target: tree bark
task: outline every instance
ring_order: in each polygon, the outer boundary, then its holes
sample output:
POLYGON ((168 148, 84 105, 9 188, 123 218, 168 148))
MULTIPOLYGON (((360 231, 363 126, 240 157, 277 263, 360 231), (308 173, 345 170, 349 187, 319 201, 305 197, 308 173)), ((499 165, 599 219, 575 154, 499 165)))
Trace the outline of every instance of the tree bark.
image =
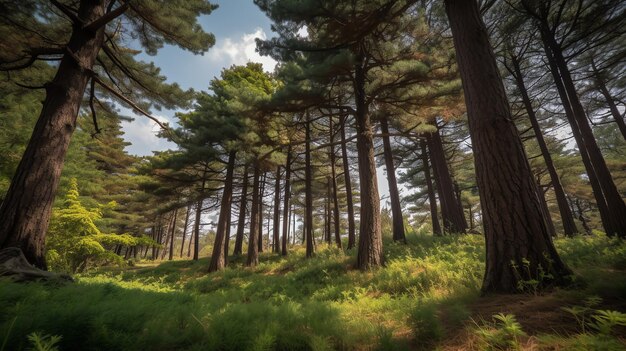
POLYGON ((306 140, 305 145, 305 215, 305 226, 306 250, 306 257, 309 258, 313 256, 314 249, 313 242, 313 215, 312 186, 311 152, 311 134, 310 117, 307 110, 306 119, 306 131, 305 136, 306 140))
POLYGON ((280 169, 279 165, 276 172, 274 202, 274 207, 273 230, 273 243, 272 241, 273 252, 276 253, 280 252, 280 189, 280 176, 281 178, 280 169))
POLYGON ((345 133, 347 121, 347 116, 344 116, 340 132, 341 138, 342 162, 343 163, 344 179, 346 191, 347 217, 348 221, 348 250, 354 247, 356 242, 355 225, 353 202, 351 181, 348 157, 347 152, 346 133, 345 133))
POLYGON ((244 237, 244 232, 246 216, 247 199, 248 185, 248 166, 246 165, 244 166, 243 181, 242 190, 240 202, 238 219, 234 250, 233 254, 238 256, 242 254, 242 248, 244 237))
POLYGON ((365 69, 366 61, 362 46, 358 50, 355 61, 354 91, 355 95, 357 135, 357 146, 360 184, 360 222, 359 245, 357 256, 357 268, 364 270, 379 266, 384 263, 380 216, 380 201, 377 184, 373 136, 370 118, 367 108, 365 86, 365 69))
POLYGON ((290 192, 291 162, 291 146, 289 146, 287 150, 287 157, 285 169, 285 184, 284 189, 283 208, 282 239, 281 252, 282 256, 286 256, 288 252, 287 246, 289 237, 289 221, 291 217, 291 213, 289 212, 290 200, 291 190, 290 192))
POLYGON ((191 205, 188 205, 186 211, 185 219, 182 236, 182 240, 180 254, 180 258, 184 257, 183 256, 184 246, 185 245, 187 229, 191 210, 191 205))
POLYGON ((174 212, 170 240, 169 255, 168 260, 173 260, 174 244, 174 238, 176 230, 176 225, 178 213, 178 208, 174 210, 174 212))
MULTIPOLYGON (((76 127, 76 120, 87 84, 91 77, 93 67, 104 40, 104 26, 93 32, 76 23, 66 48, 71 54, 65 54, 60 62, 55 77, 46 87, 46 97, 43 103, 43 107, 25 151, 13 177, 8 191, 0 206, 0 248, 17 247, 21 249, 28 262, 41 269, 47 269, 45 258, 45 237, 48 227, 55 195, 71 137, 76 127)), ((107 1, 102 0, 80 1, 77 15, 83 22, 88 23, 104 15, 107 1)))
POLYGON ((227 166, 223 192, 220 206, 220 210, 213 249, 208 271, 213 272, 221 270, 225 267, 226 262, 225 257, 225 245, 227 228, 230 216, 233 184, 233 179, 236 156, 236 151, 232 150, 229 154, 229 157, 227 166))
POLYGON ((625 141, 626 139, 626 124, 623 117, 620 113, 615 103, 615 101, 611 95, 605 83, 601 73, 598 69, 592 57, 591 64, 592 70, 594 74, 594 78, 595 84, 605 99, 606 101, 612 116, 616 123, 625 141))
POLYGON ((392 213, 393 233, 392 237, 394 241, 400 241, 406 243, 406 239, 404 231, 404 224, 398 188, 395 173, 395 169, 389 134, 388 121, 386 116, 382 116, 380 120, 383 142, 384 156, 386 167, 392 213))
POLYGON ((332 188, 331 190, 332 184, 331 177, 327 175, 326 190, 327 190, 325 206, 325 239, 328 245, 330 245, 332 241, 331 239, 332 235, 331 230, 331 206, 332 188))
POLYGON ((196 205, 196 209, 194 227, 193 250, 193 261, 198 260, 199 256, 199 246, 200 226, 201 216, 203 203, 203 199, 199 199, 196 205))
POLYGON ((258 245, 258 252, 260 253, 264 251, 263 242, 263 214, 264 216, 263 210, 265 190, 266 178, 266 172, 264 172, 261 180, 258 204, 259 209, 258 210, 258 226, 259 226, 257 243, 258 245))
POLYGON ((480 17, 477 2, 462 0, 444 0, 452 31, 468 114, 469 127, 476 167, 476 176, 481 202, 486 243, 486 269, 482 288, 482 292, 518 292, 519 281, 538 280, 540 288, 550 284, 563 284, 571 272, 561 260, 554 247, 544 221, 534 181, 521 139, 512 120, 509 105, 484 23, 480 17))
POLYGON ((442 236, 442 232, 440 224, 438 219, 437 202, 430 173, 430 167, 428 158, 427 145, 426 141, 423 139, 420 140, 421 152, 421 156, 424 169, 423 168, 428 193, 431 216, 431 220, 433 232, 434 236, 442 236))
POLYGON ((329 119, 330 141, 330 148, 329 152, 331 167, 331 183, 332 189, 333 211, 333 220, 335 236, 335 242, 337 247, 341 248, 342 246, 340 228, 339 202, 338 199, 337 178, 336 171, 336 159, 334 145, 334 135, 333 118, 331 115, 329 119))
POLYGON ((555 166, 544 138, 533 107, 525 85, 518 58, 513 55, 511 59, 513 66, 514 77, 521 95, 528 116, 547 168, 555 194, 561 217, 565 236, 572 236, 578 233, 576 225, 562 185, 555 166))
POLYGON ((258 253, 259 253, 257 241, 259 237, 259 223, 260 218, 259 213, 260 207, 259 203, 260 197, 260 170, 258 161, 255 161, 254 167, 252 199, 250 219, 250 229, 248 247, 247 266, 252 267, 258 265, 258 253))

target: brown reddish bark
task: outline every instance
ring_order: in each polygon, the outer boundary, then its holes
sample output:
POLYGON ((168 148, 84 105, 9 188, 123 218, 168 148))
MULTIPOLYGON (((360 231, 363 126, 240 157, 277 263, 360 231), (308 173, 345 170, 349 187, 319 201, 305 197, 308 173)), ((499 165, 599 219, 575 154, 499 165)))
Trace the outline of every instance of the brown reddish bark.
POLYGON ((257 241, 259 238, 259 224, 260 218, 259 214, 260 206, 260 171, 258 161, 254 165, 253 185, 250 221, 250 229, 248 245, 248 253, 246 265, 252 267, 258 265, 258 253, 259 253, 257 241))
POLYGON ((385 163, 386 167, 392 214, 393 234, 392 236, 394 241, 400 241, 406 243, 406 239, 404 229, 404 224, 398 188, 395 173, 395 169, 390 141, 388 122, 386 116, 382 116, 380 120, 382 134, 385 163))
POLYGON ((226 262, 225 257, 225 245, 227 228, 230 216, 232 196, 233 180, 234 171, 236 156, 236 151, 232 150, 229 154, 229 158, 226 168, 226 173, 220 207, 220 210, 213 249, 208 271, 213 272, 221 270, 225 267, 226 262))
POLYGON ((518 282, 534 279, 538 281, 541 288, 549 284, 562 284, 571 273, 561 260, 553 245, 542 214, 532 173, 522 143, 512 119, 504 88, 486 30, 475 1, 457 0, 444 0, 452 31, 468 114, 469 127, 474 155, 477 181, 481 202, 486 243, 486 267, 482 292, 518 292, 518 282), (549 274, 553 278, 547 278, 538 272, 549 274))
MULTIPOLYGON (((54 78, 46 87, 46 97, 40 114, 24 154, 13 177, 8 191, 0 207, 0 248, 19 247, 28 261, 36 267, 42 269, 47 269, 45 258, 45 237, 48 227, 55 195, 58 186, 65 157, 72 135, 76 127, 76 120, 86 87, 91 76, 91 72, 104 40, 104 26, 94 31, 84 29, 80 24, 75 24, 66 49, 70 53, 63 56, 54 78)), ((107 1, 102 0, 80 1, 77 15, 83 22, 89 23, 104 15, 107 1)))
POLYGON ((423 169, 428 193, 431 216, 431 220, 433 232, 433 234, 437 236, 441 236, 442 232, 440 224, 438 219, 437 202, 433 185, 431 178, 429 161, 428 159, 427 144, 425 140, 421 138, 420 142, 421 150, 421 156, 423 165, 423 169))
POLYGON ((242 191, 241 195, 237 227, 234 250, 233 255, 242 255, 242 248, 244 237, 244 231, 245 225, 246 215, 248 184, 248 167, 246 164, 244 167, 242 191))
POLYGON ((289 238, 289 221, 291 217, 291 213, 289 211, 291 191, 290 192, 291 162, 291 146, 289 146, 287 150, 287 156, 285 172, 285 184, 284 188, 283 209, 282 237, 281 250, 282 256, 286 256, 288 251, 287 246, 289 238))
POLYGON ((274 207, 273 230, 273 246, 272 244, 273 250, 271 251, 276 253, 280 252, 280 176, 281 178, 280 169, 279 165, 276 172, 274 202, 274 207))
POLYGON ((306 117, 306 131, 305 136, 306 140, 305 145, 305 219, 304 217, 305 226, 304 230, 306 243, 306 257, 309 258, 313 256, 314 249, 313 236, 313 215, 312 186, 311 152, 311 129, 308 111, 306 117))
POLYGON ((336 171, 336 159, 334 147, 334 138, 333 117, 331 116, 329 121, 330 139, 330 148, 329 152, 331 167, 331 185, 332 189, 333 211, 333 220, 335 236, 335 242, 340 249, 342 246, 340 228, 339 202, 338 199, 337 178, 336 171))
POLYGON ((355 70, 354 85, 356 112, 357 142, 360 188, 360 219, 359 248, 357 254, 357 268, 364 270, 379 266, 384 263, 380 216, 380 201, 377 184, 376 173, 376 168, 372 128, 369 114, 367 110, 365 86, 365 67, 366 61, 362 47, 358 50, 355 60, 355 70))
POLYGON ((565 236, 572 236, 578 233, 578 231, 560 179, 539 125, 536 115, 526 88, 520 66, 519 60, 515 55, 511 55, 511 62, 513 66, 511 72, 515 79, 523 101, 528 116, 547 168, 555 194, 561 217, 565 236))
POLYGON ((347 217, 348 221, 348 250, 354 247, 356 242, 355 225, 353 202, 351 181, 348 157, 347 152, 346 133, 345 133, 347 121, 347 116, 344 116, 342 125, 340 130, 341 140, 342 162, 343 163, 344 179, 346 191, 347 217))

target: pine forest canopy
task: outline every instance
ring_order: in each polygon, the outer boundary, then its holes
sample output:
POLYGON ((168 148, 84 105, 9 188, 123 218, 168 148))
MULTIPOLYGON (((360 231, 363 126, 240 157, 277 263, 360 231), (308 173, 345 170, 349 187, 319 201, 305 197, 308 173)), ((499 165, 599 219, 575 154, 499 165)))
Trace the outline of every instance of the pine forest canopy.
POLYGON ((254 0, 254 4, 272 21, 273 37, 256 39, 256 51, 277 61, 276 69, 268 73, 260 63, 234 64, 206 83, 206 91, 186 90, 163 75, 156 63, 143 61, 158 56, 164 46, 174 46, 197 55, 209 52, 217 40, 200 25, 200 16, 218 17, 217 5, 205 0, 52 0, 0 1, 0 193, 0 251, 18 247, 29 264, 39 269, 67 273, 88 272, 96 267, 187 257, 211 256, 204 272, 218 272, 241 263, 250 268, 299 252, 313 263, 323 244, 354 256, 350 266, 358 270, 377 272, 377 267, 394 266, 388 255, 399 247, 410 248, 415 233, 427 233, 439 240, 484 235, 482 293, 513 293, 569 286, 578 279, 555 242, 598 233, 621 242, 626 236, 626 97, 624 29, 626 25, 626 2, 611 0, 513 0, 509 1, 425 0, 254 0), (159 136, 177 147, 145 157, 129 155, 121 121, 130 121, 127 110, 160 125, 159 136), (161 109, 176 110, 175 123, 164 123, 152 113, 161 109))

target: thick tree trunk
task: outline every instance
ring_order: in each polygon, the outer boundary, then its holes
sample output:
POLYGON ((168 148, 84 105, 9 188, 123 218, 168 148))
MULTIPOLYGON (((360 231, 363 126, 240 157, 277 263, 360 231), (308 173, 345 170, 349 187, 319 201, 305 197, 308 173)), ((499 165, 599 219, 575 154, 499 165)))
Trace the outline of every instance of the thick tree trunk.
POLYGON ((311 129, 309 117, 309 113, 307 111, 306 118, 306 132, 305 136, 306 140, 305 145, 305 216, 304 220, 305 228, 304 232, 306 240, 306 257, 309 258, 313 256, 314 249, 313 236, 313 215, 312 186, 311 152, 311 129))
POLYGON ((258 247, 258 252, 260 253, 264 251, 263 240, 263 218, 264 213, 263 213, 265 189, 266 179, 266 172, 263 172, 263 176, 260 185, 260 190, 258 204, 259 209, 258 210, 258 217, 259 215, 258 224, 259 227, 258 232, 258 237, 257 241, 258 247))
POLYGON ((363 52, 363 48, 360 48, 356 56, 354 84, 356 112, 357 138, 357 146, 360 184, 360 222, 359 245, 357 256, 357 268, 364 270, 379 266, 384 263, 380 216, 380 201, 377 184, 376 173, 376 168, 372 128, 369 114, 367 110, 365 91, 365 66, 366 62, 363 52))
POLYGON ((274 207, 273 230, 273 243, 272 241, 273 252, 276 253, 280 252, 280 189, 280 167, 279 165, 276 172, 274 202, 274 207))
POLYGON ((287 156, 285 172, 285 184, 284 189, 283 208, 283 212, 282 235, 281 252, 282 256, 286 256, 288 252, 287 246, 289 237, 289 221, 291 217, 291 213, 289 212, 290 200, 291 190, 290 192, 291 162, 291 146, 289 146, 287 152, 287 156))
POLYGON ((225 245, 227 228, 230 216, 233 185, 233 179, 236 156, 236 151, 232 150, 229 154, 229 157, 226 169, 226 173, 220 207, 220 211, 212 254, 209 266, 209 272, 213 272, 221 270, 225 267, 226 262, 225 257, 225 245))
POLYGON ((455 194, 454 183, 451 177, 443 147, 443 143, 437 126, 437 131, 426 134, 429 148, 431 161, 433 166, 434 173, 438 187, 439 199, 441 206, 442 218, 444 226, 444 230, 448 233, 466 233, 466 223, 462 209, 458 206, 458 200, 455 194))
POLYGON ((552 186, 554 190, 562 221, 565 236, 572 236, 578 233, 578 231, 562 185, 547 145, 545 141, 529 96, 525 85, 518 58, 512 55, 511 59, 513 66, 514 77, 516 81, 519 90, 532 127, 543 157, 550 177, 552 186))
POLYGON ((546 40, 551 50, 554 60, 559 72, 573 111, 576 122, 581 133, 584 144, 588 152, 595 171, 604 195, 609 212, 609 217, 612 221, 610 230, 606 232, 608 236, 616 235, 621 238, 626 238, 626 204, 622 198, 615 184, 590 126, 584 109, 581 103, 568 67, 562 52, 561 48, 550 31, 544 29, 541 34, 546 40))
MULTIPOLYGON (((8 191, 0 206, 0 248, 16 247, 20 248, 29 262, 39 269, 47 269, 45 258, 45 239, 56 191, 58 186, 65 157, 72 135, 76 127, 76 120, 91 71, 104 40, 104 26, 94 32, 74 24, 72 34, 65 49, 72 54, 65 54, 58 67, 56 75, 50 83, 46 85, 46 98, 43 103, 43 107, 25 151, 13 177, 8 191)), ((107 1, 102 0, 80 1, 77 16, 87 24, 104 15, 107 1)))
POLYGON ((182 240, 180 254, 180 258, 184 257, 183 256, 184 246, 185 244, 187 231, 191 209, 191 205, 188 205, 186 211, 185 219, 182 236, 182 240))
POLYGON ((169 255, 168 260, 173 260, 174 244, 174 240, 176 229, 176 225, 178 213, 178 209, 176 209, 175 208, 173 217, 171 233, 169 245, 169 255))
POLYGON ((601 219, 603 227, 606 233, 612 232, 614 226, 605 197, 594 167, 584 141, 573 111, 568 95, 566 91, 557 66, 551 50, 544 35, 542 35, 543 44, 550 70, 554 80, 555 86, 562 101, 564 110, 572 131, 573 136, 577 143, 582 160, 585 167, 596 203, 601 219))
POLYGON ((259 253, 257 241, 259 238, 259 222, 260 218, 259 214, 260 204, 259 206, 260 194, 260 170, 258 162, 257 160, 253 165, 254 169, 252 199, 250 218, 250 229, 248 245, 248 253, 246 265, 252 267, 258 265, 258 253, 259 253))
POLYGON ((238 256, 242 254, 242 248, 244 237, 244 232, 246 217, 247 198, 248 186, 248 166, 245 164, 244 169, 242 190, 240 202, 238 219, 234 250, 233 254, 238 256))
POLYGON ((331 166, 331 185, 332 189, 333 211, 333 219, 335 238, 335 242, 340 249, 342 246, 340 228, 339 202, 338 199, 337 178, 336 169, 336 159, 334 145, 334 135, 335 131, 333 125, 333 117, 331 116, 329 120, 330 140, 330 145, 329 155, 331 166))
POLYGON ((354 212, 353 203, 352 190, 348 157, 347 153, 346 132, 347 116, 344 116, 340 132, 341 138, 342 164, 343 162, 344 179, 346 191, 347 217, 348 221, 348 249, 354 248, 356 241, 354 212))
POLYGON ((421 156, 423 165, 423 169, 428 193, 431 216, 431 220, 433 232, 433 235, 438 236, 442 236, 442 232, 440 224, 438 219, 437 202, 433 185, 431 178, 429 161, 428 159, 427 144, 425 140, 421 138, 420 142, 421 150, 421 156))
POLYGON ((386 116, 382 116, 380 120, 383 142, 384 156, 387 174, 392 213, 393 233, 392 237, 394 241, 400 241, 406 243, 406 239, 404 231, 404 224, 398 188, 395 173, 395 169, 390 141, 388 123, 386 116))
POLYGON ((450 22, 468 113, 469 127, 475 159, 477 183, 480 195, 486 243, 486 268, 482 292, 518 292, 519 281, 537 280, 540 286, 565 283, 571 272, 561 260, 554 247, 544 221, 532 173, 522 143, 512 119, 506 95, 486 30, 475 1, 457 0, 445 0, 446 11, 450 22))

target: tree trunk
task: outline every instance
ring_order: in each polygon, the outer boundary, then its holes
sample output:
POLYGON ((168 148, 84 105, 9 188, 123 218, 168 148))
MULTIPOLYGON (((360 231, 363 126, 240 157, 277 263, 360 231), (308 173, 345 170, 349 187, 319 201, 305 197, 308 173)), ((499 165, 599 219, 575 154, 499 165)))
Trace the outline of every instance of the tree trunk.
POLYGON ((600 71, 596 68, 595 62, 592 57, 591 64, 594 75, 594 80, 597 87, 600 91, 606 101, 612 116, 616 123, 625 141, 626 139, 626 124, 623 117, 620 113, 615 103, 615 101, 611 95, 601 75, 600 71))
POLYGON ((514 77, 522 97, 523 102, 529 118, 547 168, 550 176, 552 186, 554 190, 562 221, 565 236, 572 236, 578 233, 578 231, 562 185, 547 145, 545 141, 534 110, 524 82, 518 58, 512 55, 511 59, 513 66, 514 77))
POLYGON ((426 134, 432 163, 440 196, 439 198, 441 206, 443 225, 444 223, 444 230, 448 233, 466 233, 466 224, 463 212, 458 205, 458 200, 455 194, 454 185, 447 163, 443 147, 443 143, 437 126, 437 131, 426 134))
POLYGON ((193 260, 198 260, 199 256, 199 244, 200 226, 201 216, 203 203, 203 199, 197 200, 196 209, 194 227, 193 250, 193 260))
POLYGON ((260 207, 259 203, 260 197, 260 170, 258 161, 255 161, 254 166, 252 201, 250 219, 250 229, 248 245, 248 256, 246 266, 253 267, 258 264, 258 253, 259 253, 257 241, 259 238, 259 223, 260 218, 259 213, 260 207))
POLYGON ((233 178, 236 156, 236 151, 230 151, 229 156, 221 201, 220 210, 213 249, 209 267, 209 272, 213 272, 221 270, 225 267, 225 245, 227 228, 229 220, 231 207, 233 184, 233 178))
POLYGON ((421 156, 424 169, 423 168, 428 193, 431 216, 431 220, 433 232, 434 236, 442 236, 442 231, 439 222, 438 218, 437 203, 434 189, 430 174, 430 167, 428 159, 427 144, 425 140, 421 138, 420 142, 421 150, 421 156))
POLYGON ((282 256, 286 256, 288 251, 287 252, 287 247, 289 236, 289 219, 291 218, 291 214, 289 211, 290 202, 290 197, 291 193, 290 190, 291 162, 291 146, 289 146, 287 152, 287 156, 285 172, 285 184, 284 188, 283 211, 283 218, 282 239, 281 252, 282 256))
POLYGON ((312 257, 314 249, 313 244, 313 215, 312 186, 311 152, 311 130, 309 114, 307 110, 306 119, 306 132, 305 136, 306 140, 305 145, 305 215, 305 232, 304 230, 306 241, 306 257, 308 258, 312 257))
POLYGON ((191 205, 188 205, 186 211, 185 221, 184 224, 182 236, 182 240, 180 254, 180 258, 184 257, 183 256, 184 246, 185 245, 187 229, 191 210, 191 205))
POLYGON ((540 288, 550 284, 563 284, 571 273, 561 260, 554 247, 544 221, 532 173, 520 137, 512 120, 506 95, 486 30, 475 1, 457 0, 444 0, 452 31, 468 114, 469 128, 474 153, 477 183, 480 195, 486 243, 486 268, 482 292, 519 292, 518 285, 519 281, 538 280, 540 288))
POLYGON ((363 52, 364 48, 360 47, 356 56, 354 84, 356 114, 358 162, 359 168, 360 190, 360 222, 359 245, 357 256, 357 267, 362 270, 369 269, 384 263, 380 216, 380 200, 377 185, 373 135, 369 114, 367 110, 365 91, 365 66, 366 62, 363 52))
POLYGON ((327 176, 326 189, 327 190, 325 208, 325 239, 328 245, 330 245, 332 241, 331 239, 332 235, 331 230, 331 206, 332 188, 331 190, 332 185, 331 176, 327 176))
MULTIPOLYGON (((55 195, 59 182, 64 161, 72 134, 76 127, 76 120, 91 71, 104 40, 104 26, 93 32, 78 25, 74 25, 66 50, 72 54, 65 54, 59 64, 56 75, 50 83, 46 85, 46 96, 43 107, 25 151, 13 177, 8 191, 0 206, 0 248, 16 247, 20 248, 29 262, 39 269, 47 269, 45 258, 45 237, 48 227, 55 195)), ((87 24, 105 14, 106 1, 102 0, 80 1, 77 16, 87 24)))
POLYGON ((272 241, 273 252, 276 253, 280 252, 280 166, 278 166, 276 173, 275 185, 274 204, 273 232, 273 243, 272 241))
POLYGON ((263 176, 260 185, 260 190, 258 204, 259 209, 258 210, 258 217, 259 215, 258 224, 259 228, 258 233, 258 237, 257 241, 258 247, 258 252, 260 253, 264 251, 263 242, 263 210, 265 190, 266 178, 266 172, 263 172, 263 176))
POLYGON ((244 232, 246 216, 247 199, 248 185, 248 167, 246 164, 244 167, 243 181, 241 197, 240 202, 238 219, 234 250, 233 254, 238 256, 242 254, 242 248, 244 236, 244 232))
POLYGON ((539 179, 537 179, 537 191, 541 207, 547 227, 548 232, 552 237, 556 237, 557 235, 555 227, 551 217, 546 198, 545 197, 545 192, 539 183, 539 179))
POLYGON ((335 237, 335 242, 337 247, 341 248, 342 246, 340 228, 339 201, 338 200, 337 178, 336 171, 336 159, 334 147, 334 138, 333 117, 331 116, 329 120, 330 140, 330 148, 329 152, 331 167, 331 183, 332 189, 333 211, 333 218, 335 237))
POLYGON ((169 255, 168 260, 173 260, 174 244, 174 238, 176 230, 176 226, 178 211, 178 209, 175 209, 174 212, 170 240, 169 255))
POLYGON ((348 250, 354 247, 356 242, 355 225, 353 202, 349 163, 347 152, 346 133, 345 133, 347 121, 347 116, 344 116, 340 132, 341 137, 342 163, 343 163, 344 179, 346 191, 347 214, 348 224, 348 250))
POLYGON ((541 34, 546 40, 551 50, 555 64, 559 72, 572 108, 577 125, 581 132, 582 138, 597 176, 605 198, 611 221, 611 227, 607 234, 609 236, 616 235, 621 238, 626 238, 626 204, 622 198, 614 182, 600 149, 597 144, 583 107, 578 96, 577 91, 561 49, 551 32, 544 29, 541 34))
POLYGON ((406 243, 406 239, 404 231, 404 224, 398 188, 395 173, 395 169, 390 141, 388 123, 386 116, 382 116, 380 120, 383 142, 384 156, 386 167, 392 213, 393 233, 392 237, 394 241, 400 241, 406 243))

